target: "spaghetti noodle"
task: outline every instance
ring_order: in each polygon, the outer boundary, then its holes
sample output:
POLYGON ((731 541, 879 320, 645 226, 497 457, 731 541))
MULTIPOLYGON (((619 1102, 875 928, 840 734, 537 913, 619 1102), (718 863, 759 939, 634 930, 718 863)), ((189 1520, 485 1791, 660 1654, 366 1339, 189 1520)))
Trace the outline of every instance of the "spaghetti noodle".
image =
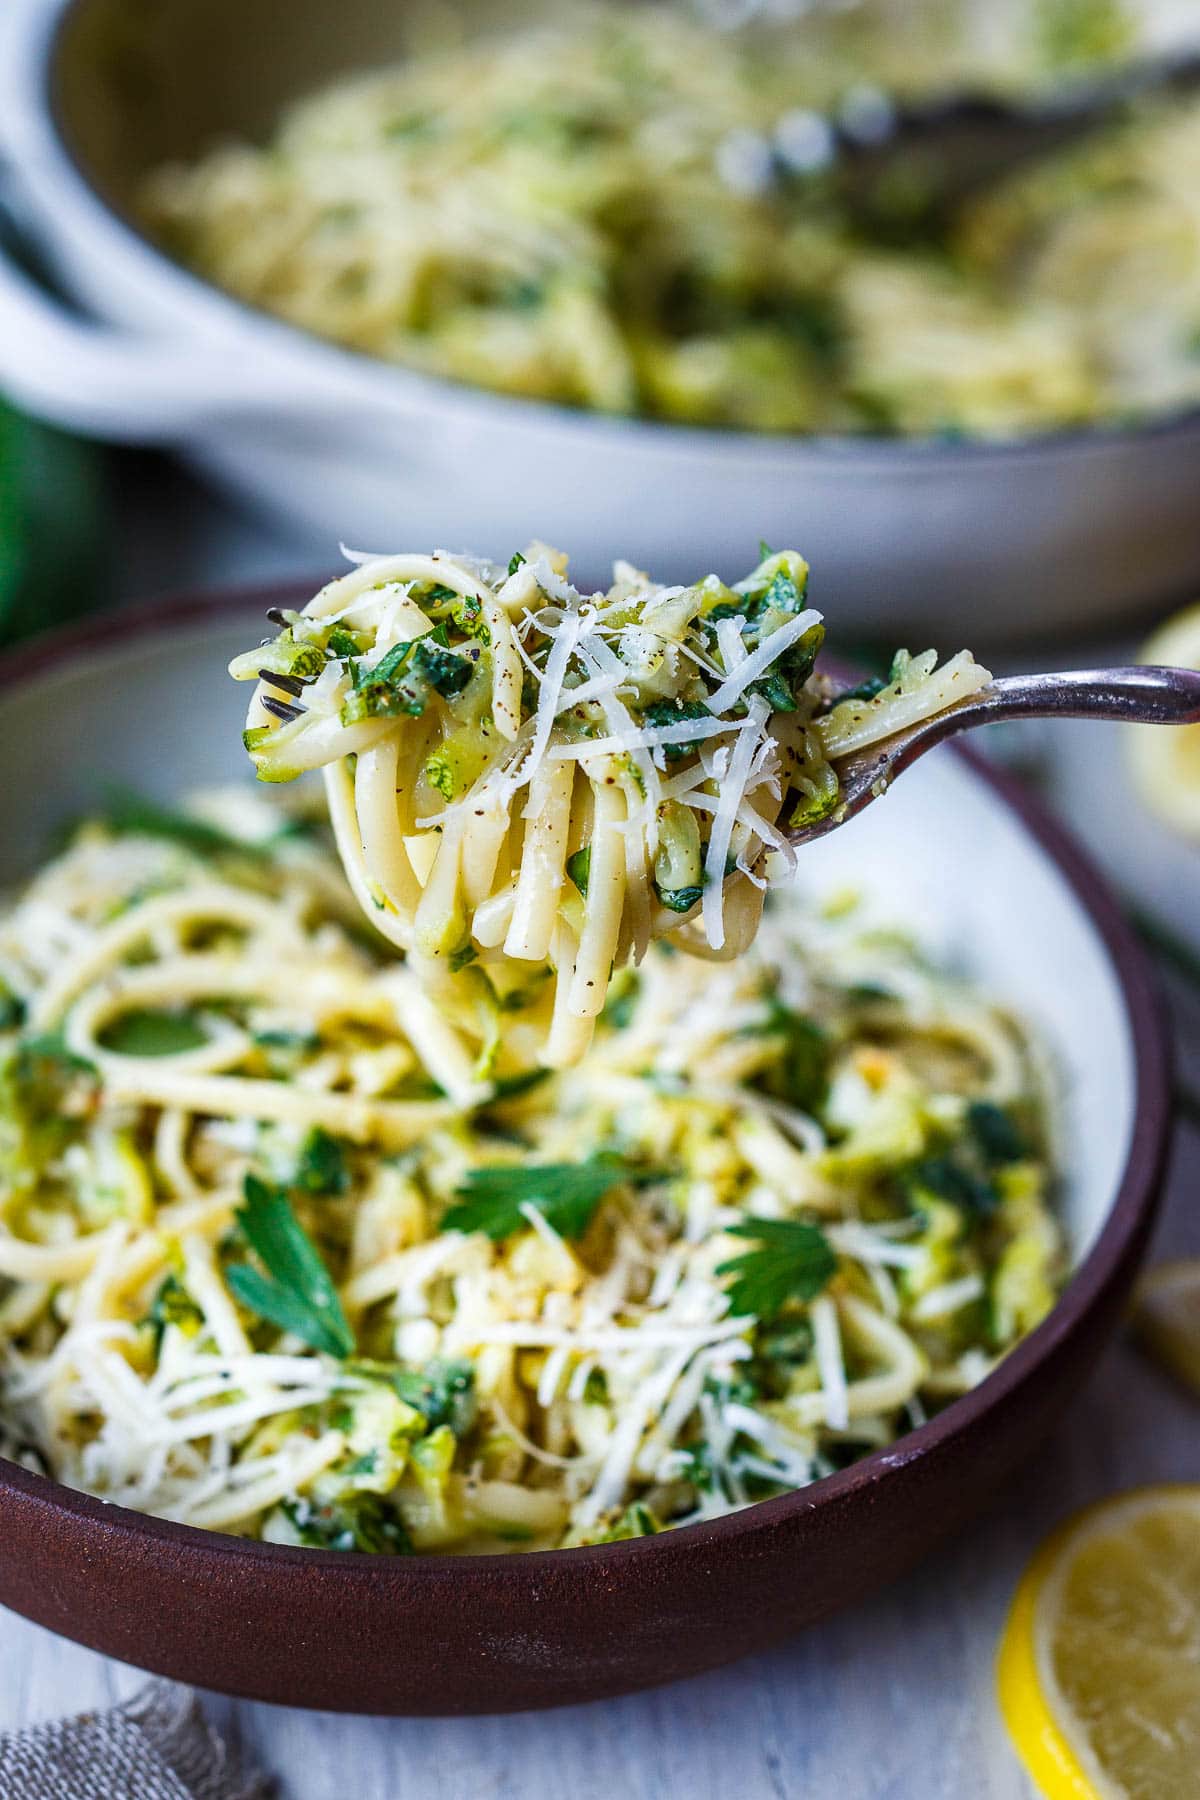
POLYGON ((792 864, 786 829, 837 811, 836 758, 955 703, 991 679, 966 651, 939 667, 935 655, 898 656, 889 681, 841 698, 813 672, 825 627, 805 601, 808 566, 791 550, 769 555, 732 590, 713 575, 692 586, 661 587, 623 562, 608 593, 583 596, 565 580, 566 558, 534 543, 505 569, 448 554, 371 557, 286 617, 276 641, 234 660, 233 675, 257 681, 244 737, 261 779, 280 782, 322 766, 339 851, 355 896, 456 1030, 484 1046, 476 1072, 488 1075, 501 1027, 528 1061, 567 1067, 586 1051, 615 967, 642 960, 651 941, 666 937, 708 957, 736 959, 754 939, 769 875, 792 864))

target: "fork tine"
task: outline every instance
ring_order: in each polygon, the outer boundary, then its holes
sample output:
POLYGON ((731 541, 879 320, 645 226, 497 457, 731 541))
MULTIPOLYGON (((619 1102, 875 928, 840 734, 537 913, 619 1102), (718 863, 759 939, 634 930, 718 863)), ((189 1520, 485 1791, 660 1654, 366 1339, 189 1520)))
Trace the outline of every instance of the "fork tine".
POLYGON ((265 709, 276 717, 285 722, 290 722, 306 715, 306 708, 278 699, 268 694, 262 698, 262 704, 265 709))
POLYGON ((261 667, 258 672, 260 680, 297 698, 302 695, 306 684, 301 678, 271 671, 261 667))

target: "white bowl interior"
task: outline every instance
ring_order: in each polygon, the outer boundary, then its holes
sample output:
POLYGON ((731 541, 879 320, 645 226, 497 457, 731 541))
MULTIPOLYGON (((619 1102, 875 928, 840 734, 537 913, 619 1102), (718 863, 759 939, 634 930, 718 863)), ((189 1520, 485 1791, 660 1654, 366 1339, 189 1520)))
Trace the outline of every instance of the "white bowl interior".
MULTIPOLYGON (((798 885, 812 895, 856 886, 878 912, 917 934, 1039 1029, 1058 1075, 1057 1119, 1065 1217, 1075 1262, 1086 1253, 1103 1224, 1120 1182, 1133 1131, 1136 1087, 1132 1038, 1118 980, 1106 947, 1062 871, 994 792, 954 753, 944 749, 924 760, 877 806, 804 854, 798 885)), ((31 870, 53 841, 56 831, 102 797, 106 784, 124 784, 167 800, 192 788, 247 778, 240 737, 245 695, 226 677, 226 662, 252 639, 259 624, 253 614, 132 634, 122 644, 85 653, 0 696, 0 759, 8 773, 0 799, 0 882, 9 884, 31 870)))
POLYGON ((969 973, 1016 1015, 1029 1022, 1046 1054, 1052 1089, 1052 1129, 1063 1180, 1062 1201, 1074 1263, 1084 1256, 1102 1228, 1128 1157, 1135 1117, 1136 1075, 1131 1033, 1117 974, 1106 946, 1061 869, 996 793, 952 750, 943 747, 914 767, 887 797, 804 854, 798 878, 803 889, 818 896, 856 885, 889 921, 910 928, 952 967, 969 973))

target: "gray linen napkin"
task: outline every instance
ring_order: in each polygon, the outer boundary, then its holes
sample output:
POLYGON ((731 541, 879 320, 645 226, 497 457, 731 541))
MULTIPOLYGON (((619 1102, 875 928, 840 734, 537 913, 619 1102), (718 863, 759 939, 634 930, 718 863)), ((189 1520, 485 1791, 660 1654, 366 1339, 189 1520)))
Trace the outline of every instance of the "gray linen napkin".
POLYGON ((109 1710, 42 1724, 0 1737, 0 1795, 5 1800, 267 1800, 272 1786, 244 1765, 206 1721, 191 1691, 168 1682, 154 1682, 128 1701, 109 1710))

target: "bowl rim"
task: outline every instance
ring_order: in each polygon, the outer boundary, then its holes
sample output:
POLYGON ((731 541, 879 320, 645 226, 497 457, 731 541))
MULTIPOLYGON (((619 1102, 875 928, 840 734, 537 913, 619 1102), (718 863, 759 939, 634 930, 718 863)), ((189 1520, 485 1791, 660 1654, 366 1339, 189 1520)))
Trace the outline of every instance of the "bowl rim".
MULTIPOLYGON (((984 1415, 1011 1399, 1055 1354, 1117 1279, 1154 1216, 1171 1133, 1171 1047, 1161 992, 1149 959, 1108 883, 1067 828, 1013 777, 959 743, 946 748, 967 765, 992 802, 1011 814, 1064 881, 1085 922, 1094 930, 1116 982, 1133 1053, 1134 1121, 1125 1162, 1100 1230, 1045 1320, 979 1383, 920 1426, 820 1481, 709 1521, 670 1529, 652 1537, 566 1549, 470 1555, 434 1553, 399 1558, 264 1543, 162 1519, 87 1495, 0 1456, 0 1499, 32 1504, 81 1528, 97 1527, 150 1549, 155 1545, 229 1564, 240 1560, 277 1568, 282 1581, 300 1565, 363 1590, 382 1576, 433 1585, 463 1580, 469 1573, 484 1581, 524 1587, 566 1567, 611 1572, 630 1559, 686 1555, 767 1533, 822 1505, 835 1506, 875 1487, 888 1473, 963 1439, 984 1415)), ((89 659, 260 613, 265 606, 297 604, 312 593, 311 585, 290 581, 279 584, 256 583, 123 607, 44 634, 0 656, 0 705, 5 697, 89 659)))
POLYGON ((35 92, 45 141, 41 147, 58 184, 68 183, 76 202, 122 254, 135 253, 147 273, 172 285, 177 299, 190 309, 202 308, 228 329, 255 328, 282 358, 298 359, 357 385, 364 399, 378 401, 382 379, 397 399, 436 407, 443 413, 482 412, 513 429, 523 422, 537 428, 598 439, 615 432, 648 445, 712 455, 721 445, 742 456, 794 465, 803 458, 861 468, 875 463, 917 469, 1035 462, 1040 459, 1117 451, 1158 439, 1192 435, 1200 428, 1200 403, 1179 405, 1127 423, 1116 418, 994 439, 984 437, 892 436, 869 433, 768 433, 629 415, 612 415, 531 396, 509 395, 478 384, 426 373, 352 348, 294 323, 234 295, 166 253, 118 199, 88 171, 73 142, 62 91, 61 69, 66 32, 88 0, 51 0, 27 26, 26 51, 32 54, 35 92))

